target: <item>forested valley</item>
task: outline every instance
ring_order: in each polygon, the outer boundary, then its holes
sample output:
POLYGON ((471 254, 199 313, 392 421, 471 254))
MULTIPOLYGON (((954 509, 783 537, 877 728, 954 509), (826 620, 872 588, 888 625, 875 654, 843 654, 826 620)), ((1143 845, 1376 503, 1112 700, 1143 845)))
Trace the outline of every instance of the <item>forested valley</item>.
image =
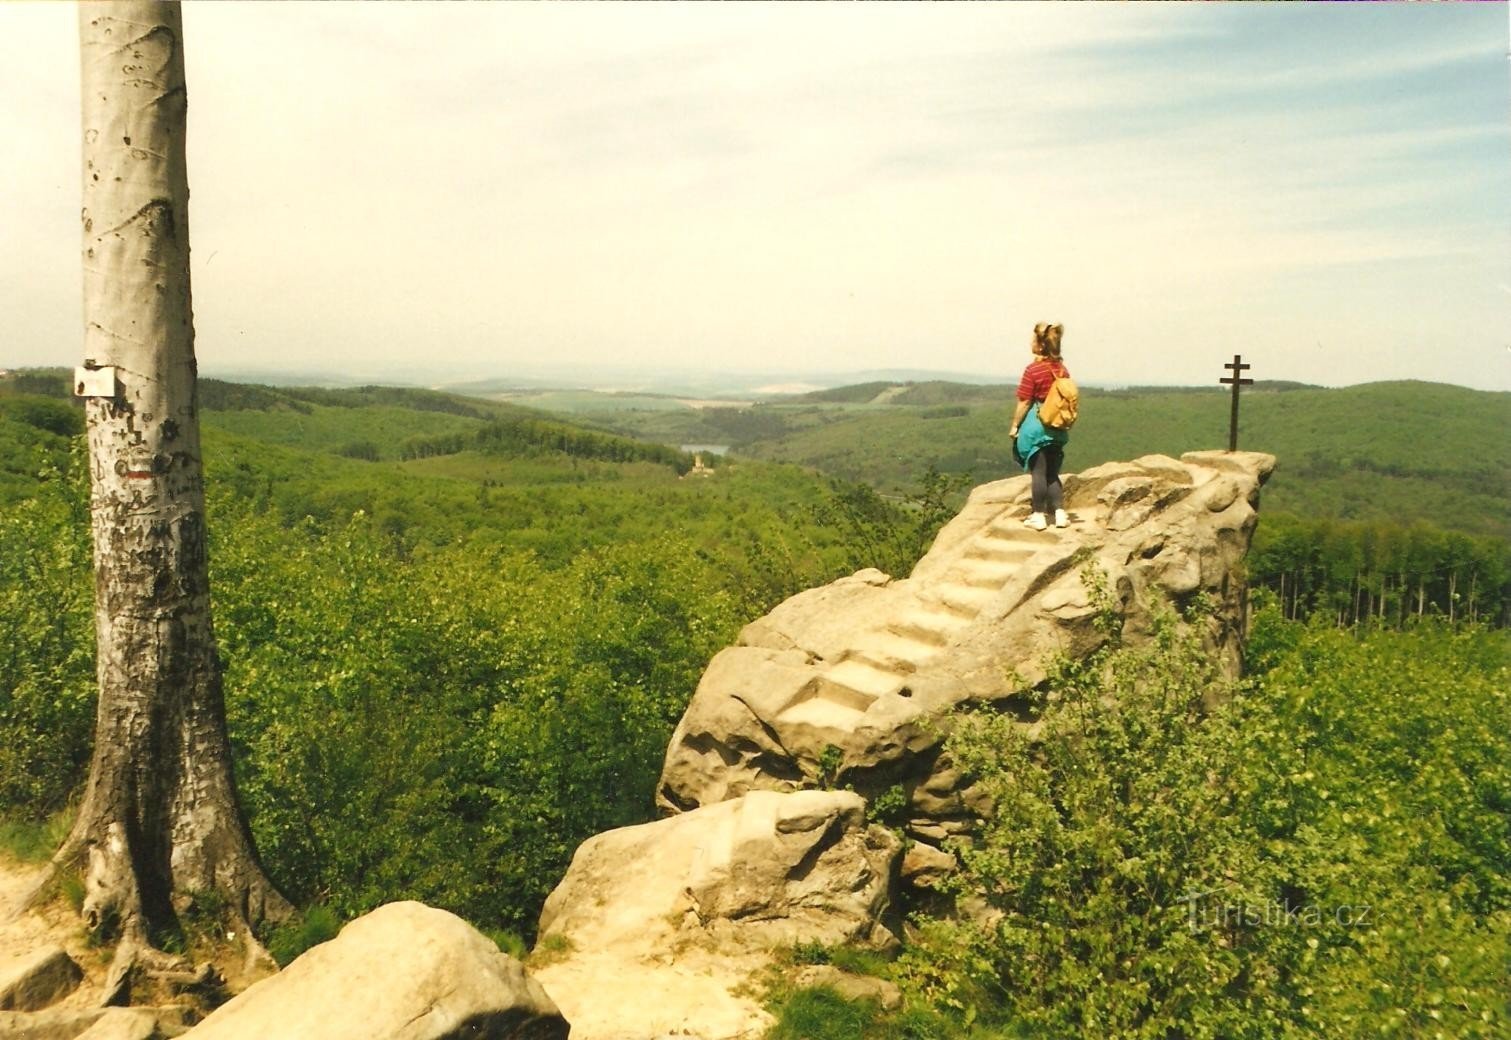
MULTIPOLYGON (((625 413, 584 423, 496 401, 419 390, 262 387, 201 381, 215 615, 239 789, 268 872, 303 912, 267 940, 285 960, 377 904, 410 897, 457 912, 517 952, 528 945, 541 904, 582 839, 654 816, 652 793, 668 737, 709 659, 749 622, 791 594, 868 566, 905 575, 972 483, 1012 475, 990 442, 1001 404, 935 388, 908 411, 821 400, 698 414, 724 430, 654 430, 667 416, 625 413), (703 439, 738 444, 707 476, 675 445, 703 439)), ((964 865, 954 894, 993 905, 1001 925, 990 929, 920 912, 908 948, 894 961, 825 948, 793 949, 792 960, 841 964, 896 980, 908 1000, 895 1012, 821 991, 772 990, 777 1038, 1506 1036, 1505 974, 1511 958, 1511 738, 1506 627, 1511 621, 1511 548, 1506 539, 1504 437, 1454 470, 1440 461, 1396 458, 1350 424, 1316 423, 1305 448, 1281 456, 1249 562, 1254 609, 1245 680, 1211 708, 1217 673, 1173 627, 1147 648, 1122 648, 1060 673, 1040 755, 990 720, 961 728, 953 749, 998 795, 998 815, 964 865), (1316 927, 1229 921, 1198 929, 1185 894, 1214 892, 1242 907, 1333 908, 1316 927), (1364 920, 1338 918, 1342 906, 1369 908, 1364 920)), ((94 702, 93 594, 82 420, 60 373, 23 371, 0 386, 0 847, 13 856, 46 857, 60 839, 89 758, 94 702)), ((1169 430, 1150 423, 1134 395, 1090 397, 1123 425, 1089 429, 1067 470, 1112 458, 1211 445, 1180 413, 1169 430)), ((1468 421, 1486 442, 1506 410, 1505 395, 1474 395, 1468 421)))

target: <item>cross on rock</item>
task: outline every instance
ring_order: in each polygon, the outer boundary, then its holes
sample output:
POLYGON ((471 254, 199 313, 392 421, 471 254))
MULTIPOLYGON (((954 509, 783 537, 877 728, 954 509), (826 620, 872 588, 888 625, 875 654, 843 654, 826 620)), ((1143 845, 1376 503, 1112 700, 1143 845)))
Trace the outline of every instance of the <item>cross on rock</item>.
POLYGON ((1251 368, 1249 364, 1242 362, 1241 355, 1235 354, 1232 362, 1222 366, 1232 371, 1232 376, 1220 378, 1219 383, 1232 385, 1232 399, 1230 423, 1230 435, 1228 451, 1234 453, 1237 449, 1237 442, 1240 386, 1253 385, 1254 379, 1242 377, 1240 373, 1251 368))

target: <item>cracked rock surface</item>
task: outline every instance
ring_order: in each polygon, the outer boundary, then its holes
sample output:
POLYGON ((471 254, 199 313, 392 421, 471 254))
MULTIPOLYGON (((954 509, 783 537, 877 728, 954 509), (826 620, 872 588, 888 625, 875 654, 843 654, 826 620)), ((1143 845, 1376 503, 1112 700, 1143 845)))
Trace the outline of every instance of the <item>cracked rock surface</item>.
POLYGON ((396 902, 384 906, 346 925, 335 939, 311 949, 278 974, 256 984, 220 1008, 185 1035, 193 1040, 264 1040, 273 1036, 316 1040, 567 1040, 568 1025, 544 990, 490 940, 457 916, 416 902, 396 902))
POLYGON ((657 797, 668 811, 686 811, 761 790, 790 791, 818 785, 821 776, 871 797, 900 785, 909 799, 911 838, 934 842, 963 831, 981 808, 941 755, 941 717, 953 708, 984 706, 1025 714, 1025 693, 1045 677, 1045 664, 1056 654, 1082 657, 1108 640, 1096 624, 1098 608, 1082 577, 1088 564, 1102 573, 1124 640, 1136 643, 1150 632, 1151 611, 1160 598, 1182 605, 1203 594, 1217 607, 1215 621, 1203 634, 1211 650, 1236 675, 1247 604, 1241 566, 1256 524, 1259 488, 1275 464, 1272 455, 1197 451, 1177 459, 1158 455, 1107 464, 1064 478, 1070 527, 1036 532, 1021 522, 1029 513, 1029 478, 1018 477, 979 486, 907 578, 896 579, 871 569, 795 596, 743 629, 737 642, 714 657, 669 745, 657 797))
POLYGON ((1039 532, 1026 527, 1030 483, 1026 476, 979 486, 906 579, 869 569, 793 597, 744 629, 735 645, 714 656, 670 742, 656 797, 669 818, 596 836, 581 847, 541 916, 542 950, 555 943, 565 951, 555 963, 531 969, 559 1000, 578 1040, 639 1040, 671 1034, 714 1040, 755 1040, 771 1024, 748 985, 783 944, 811 942, 885 946, 893 941, 894 886, 925 895, 956 867, 945 840, 969 832, 988 806, 941 750, 950 711, 983 707, 1012 712, 1032 726, 1027 697, 1054 655, 1085 656, 1109 639, 1104 613, 1132 644, 1151 635, 1153 612, 1162 599, 1182 605, 1204 595, 1217 609, 1203 635, 1213 653, 1236 674, 1247 607, 1241 564, 1256 524, 1259 488, 1275 463, 1267 454, 1206 452, 1107 464, 1064 479, 1070 527, 1039 532), (909 848, 905 859, 895 834, 865 822, 866 799, 901 791, 909 848), (1084 579, 1098 572, 1105 597, 1093 592, 1084 579))
POLYGON ((896 943, 889 917, 890 886, 902 844, 889 830, 865 823, 865 801, 854 792, 810 790, 790 793, 763 791, 648 824, 605 832, 578 848, 565 878, 547 900, 540 922, 540 950, 567 949, 565 957, 531 971, 556 996, 578 1039, 695 1035, 712 1040, 761 1036, 772 1020, 742 985, 770 960, 771 950, 799 942, 887 947, 896 943))

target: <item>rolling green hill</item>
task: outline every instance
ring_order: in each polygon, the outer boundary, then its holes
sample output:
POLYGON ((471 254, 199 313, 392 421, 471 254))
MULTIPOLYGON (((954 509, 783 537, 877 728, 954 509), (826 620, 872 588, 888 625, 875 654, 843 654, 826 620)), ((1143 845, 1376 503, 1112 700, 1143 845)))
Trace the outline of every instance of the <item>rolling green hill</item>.
MULTIPOLYGON (((1431 383, 1393 381, 1338 389, 1303 388, 1249 391, 1243 399, 1239 446, 1276 454, 1280 464, 1266 491, 1268 509, 1356 520, 1424 521, 1472 533, 1511 536, 1507 505, 1511 477, 1511 396, 1431 383)), ((1016 473, 1008 442, 1010 388, 919 384, 885 405, 815 410, 815 406, 765 405, 751 409, 783 432, 735 442, 736 452, 758 458, 795 463, 892 491, 908 487, 930 466, 949 473, 967 473, 976 484, 1016 473)), ((1105 461, 1226 446, 1230 398, 1221 390, 1087 391, 1065 466, 1073 472, 1105 461)))
MULTIPOLYGON (((982 479, 1005 474, 1006 391, 958 384, 886 385, 866 400, 607 413, 598 418, 643 433, 671 415, 745 448, 710 477, 679 477, 677 438, 655 444, 616 439, 601 427, 444 393, 376 387, 340 391, 202 383, 211 572, 238 788, 263 859, 284 892, 347 919, 403 893, 490 926, 529 929, 580 840, 649 818, 661 753, 709 659, 746 623, 795 592, 870 565, 905 574, 947 510, 947 480, 905 508, 815 471, 814 463, 898 489, 912 486, 930 463, 982 479)), ((1282 456, 1250 562, 1251 583, 1276 589, 1256 624, 1257 661, 1331 684, 1327 716, 1306 686, 1262 701, 1290 716, 1242 716, 1222 746, 1245 755, 1223 773, 1243 780, 1255 800, 1210 804, 1250 830, 1299 884, 1367 875, 1365 899, 1403 905, 1412 935, 1424 919, 1438 929, 1431 948, 1459 951, 1482 941, 1464 916, 1431 918, 1446 882, 1400 872, 1441 860, 1458 899, 1474 852, 1487 879, 1503 861, 1505 827, 1473 808, 1453 764, 1492 796, 1496 693, 1503 688, 1504 635, 1438 624, 1432 617, 1511 624, 1511 557, 1503 541, 1275 512, 1276 498, 1329 495, 1363 515, 1418 516, 1406 488, 1421 486, 1422 512, 1445 524, 1490 523, 1504 511, 1506 396, 1403 383, 1330 391, 1256 391, 1246 404, 1246 440, 1282 456), (1331 803, 1337 825, 1292 841, 1274 827, 1295 805, 1331 803), (1345 636, 1281 618, 1366 619, 1369 642, 1353 653, 1345 636), (1402 846, 1399 820, 1471 820, 1402 846), (1405 816, 1364 817, 1357 807, 1398 806, 1405 816)), ((0 831, 14 818, 32 824, 69 805, 80 785, 94 714, 94 612, 81 414, 58 374, 0 382, 0 629, 16 652, 0 654, 0 831)), ((1088 393, 1071 464, 1222 443, 1227 400, 1213 391, 1088 393)), ((1117 781, 1115 806, 1141 813, 1108 766, 1184 766, 1199 782, 1214 760, 1158 744, 1144 756, 1127 731, 1102 728, 1109 754, 1072 777, 1117 781)), ((1072 879, 1110 864, 1125 881, 1134 844, 1112 851, 1082 839, 1072 879)), ((1151 872, 1179 844, 1145 820, 1182 821, 1157 799, 1136 833, 1148 837, 1151 872)), ((1112 949, 1102 941, 1107 920, 1143 935, 1147 914, 1112 912, 1089 922, 1083 949, 1112 949)), ((1371 981, 1398 960, 1393 935, 1355 972, 1371 981)), ((1086 902, 1049 887, 1025 920, 1086 902)), ((1172 785, 1164 773, 1145 789, 1227 796, 1202 782, 1172 785)), ((1183 734, 1136 711, 1137 736, 1183 734)), ((1064 819, 1033 810, 1063 852, 1064 819)), ((1109 818, 1093 800, 1088 833, 1105 836, 1109 818)), ((1205 836, 1249 842, 1239 827, 1199 828, 1205 836)), ((1309 957, 1302 931, 1270 930, 1309 957)), ((1485 954, 1487 993, 1504 959, 1485 954)), ((1207 862, 1226 872, 1236 860, 1219 848, 1207 862)), ((1184 918, 1160 936, 1188 942, 1184 918)), ((954 942, 928 955, 947 967, 954 942)))
MULTIPOLYGON (((587 547, 652 537, 660 527, 679 526, 737 566, 742 549, 795 523, 808 566, 843 551, 896 572, 908 566, 879 504, 864 499, 867 486, 893 498, 915 495, 930 467, 947 476, 928 495, 935 511, 957 505, 969 485, 1016 474, 1006 443, 1013 387, 942 382, 864 384, 811 398, 736 407, 646 409, 638 398, 594 394, 591 408, 573 397, 568 417, 430 390, 395 388, 278 388, 203 380, 209 486, 295 523, 306 517, 328 526, 362 512, 383 531, 413 546, 460 541, 532 550, 554 566, 587 547), (732 445, 735 452, 714 485, 679 481, 692 459, 672 446, 697 442, 732 445), (828 477, 848 482, 850 491, 824 490, 828 477)), ((1511 396, 1427 383, 1381 383, 1334 390, 1272 382, 1245 392, 1241 445, 1274 452, 1281 462, 1269 486, 1252 564, 1255 583, 1276 590, 1296 616, 1327 608, 1341 620, 1364 616, 1401 618, 1424 610, 1501 617, 1505 571, 1511 565, 1506 504, 1511 447, 1505 436, 1511 396)), ((1067 458, 1070 472, 1108 461, 1223 444, 1229 400, 1221 389, 1088 390, 1067 458)), ((23 373, 0 386, 0 502, 25 499, 42 469, 64 470, 82 420, 60 371, 23 373)), ((768 562, 767 588, 784 566, 768 562)))
MULTIPOLYGON (((588 548, 675 536, 694 539, 755 597, 797 591, 798 574, 836 574, 864 563, 858 553, 883 553, 882 564, 898 570, 910 564, 918 534, 904 532, 900 541, 884 531, 913 522, 879 499, 837 499, 828 479, 796 467, 753 461, 721 468, 718 479, 682 479, 693 458, 666 445, 633 439, 515 405, 414 388, 370 387, 338 389, 273 387, 200 380, 207 490, 211 501, 271 514, 290 526, 307 521, 331 530, 359 514, 409 549, 466 543, 509 550, 528 550, 549 566, 560 566, 588 548)), ((21 502, 37 493, 40 473, 68 471, 83 429, 82 409, 71 395, 67 371, 25 370, 0 381, 0 505, 21 502)))

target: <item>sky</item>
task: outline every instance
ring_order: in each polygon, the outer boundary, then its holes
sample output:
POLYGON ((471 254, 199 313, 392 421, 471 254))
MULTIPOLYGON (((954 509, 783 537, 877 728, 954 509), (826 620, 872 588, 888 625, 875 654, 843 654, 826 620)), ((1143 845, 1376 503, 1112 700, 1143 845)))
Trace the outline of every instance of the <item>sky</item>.
MULTIPOLYGON (((1511 27, 1507 4, 345 4, 186 3, 192 277, 201 371, 315 370, 358 381, 506 378, 547 368, 813 373, 908 368, 1016 379, 1035 321, 1062 322, 1068 367, 1086 385, 1214 383, 1237 352, 1260 378, 1342 385, 1386 379, 1423 379, 1511 391, 1511 27)), ((77 17, 72 4, 0 2, 0 136, 7 153, 0 219, 0 367, 79 363, 81 346, 77 17)))

